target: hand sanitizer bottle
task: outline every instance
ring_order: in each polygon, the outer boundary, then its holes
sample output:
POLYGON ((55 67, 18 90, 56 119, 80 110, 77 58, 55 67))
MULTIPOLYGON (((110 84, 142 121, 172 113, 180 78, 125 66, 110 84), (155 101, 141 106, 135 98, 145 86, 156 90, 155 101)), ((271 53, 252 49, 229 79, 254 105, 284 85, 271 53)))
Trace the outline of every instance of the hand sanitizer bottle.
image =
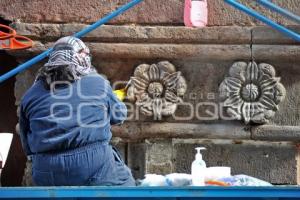
POLYGON ((205 178, 206 164, 202 158, 201 152, 199 151, 207 149, 203 147, 198 147, 194 149, 198 150, 197 151, 197 154, 195 155, 195 159, 193 162, 191 167, 192 183, 193 186, 205 186, 205 178))

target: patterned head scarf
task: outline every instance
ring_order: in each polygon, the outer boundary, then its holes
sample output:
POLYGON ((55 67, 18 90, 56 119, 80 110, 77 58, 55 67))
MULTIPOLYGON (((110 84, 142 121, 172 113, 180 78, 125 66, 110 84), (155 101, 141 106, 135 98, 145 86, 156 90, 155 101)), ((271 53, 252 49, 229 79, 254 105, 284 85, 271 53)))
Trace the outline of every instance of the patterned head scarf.
POLYGON ((52 83, 56 81, 67 81, 72 82, 78 80, 82 77, 92 72, 96 72, 95 68, 92 66, 91 61, 90 50, 80 39, 70 36, 67 37, 64 37, 60 39, 54 44, 53 51, 50 55, 48 61, 40 70, 37 76, 36 80, 43 80, 47 87, 52 83))

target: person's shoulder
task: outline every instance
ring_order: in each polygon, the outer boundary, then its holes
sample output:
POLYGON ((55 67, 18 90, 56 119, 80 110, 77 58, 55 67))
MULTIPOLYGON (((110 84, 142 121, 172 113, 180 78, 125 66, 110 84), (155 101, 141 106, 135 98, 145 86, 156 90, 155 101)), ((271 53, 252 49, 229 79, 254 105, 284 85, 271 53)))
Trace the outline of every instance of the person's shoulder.
POLYGON ((89 82, 93 83, 97 82, 95 83, 109 84, 109 82, 106 77, 98 73, 94 72, 95 73, 91 73, 83 77, 82 78, 81 80, 85 82, 89 82))
POLYGON ((45 90, 44 86, 41 80, 34 82, 33 84, 25 93, 21 98, 21 103, 20 105, 24 107, 25 106, 33 99, 37 96, 39 96, 43 89, 44 90, 45 90))

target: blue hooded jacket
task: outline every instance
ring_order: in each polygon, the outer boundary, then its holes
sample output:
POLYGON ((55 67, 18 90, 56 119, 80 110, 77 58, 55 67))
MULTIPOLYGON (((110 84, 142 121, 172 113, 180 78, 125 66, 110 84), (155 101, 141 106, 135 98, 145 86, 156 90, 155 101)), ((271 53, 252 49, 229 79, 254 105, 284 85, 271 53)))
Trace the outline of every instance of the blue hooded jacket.
POLYGON ((73 149, 97 142, 109 142, 112 136, 111 130, 111 125, 123 123, 127 116, 127 110, 125 104, 119 101, 113 92, 109 82, 100 75, 96 73, 91 73, 72 83, 64 82, 56 82, 49 91, 43 86, 43 81, 36 81, 33 85, 26 93, 21 100, 19 124, 20 124, 20 134, 23 147, 27 155, 51 152, 57 152, 65 150, 73 149))

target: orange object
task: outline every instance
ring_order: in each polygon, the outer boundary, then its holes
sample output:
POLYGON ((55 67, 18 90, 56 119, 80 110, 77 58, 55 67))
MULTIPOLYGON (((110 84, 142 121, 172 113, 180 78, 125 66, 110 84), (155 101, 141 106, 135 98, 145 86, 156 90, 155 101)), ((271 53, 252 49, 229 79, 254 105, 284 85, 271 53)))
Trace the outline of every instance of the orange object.
POLYGON ((0 49, 18 50, 30 48, 33 46, 33 41, 30 39, 24 36, 17 35, 15 30, 8 26, 0 24, 0 29, 6 29, 9 31, 7 32, 0 31, 0 49))
POLYGON ((20 50, 23 49, 31 48, 33 45, 33 41, 30 39, 24 36, 22 36, 16 35, 15 37, 5 40, 0 41, 0 49, 20 50))
POLYGON ((228 186, 230 185, 226 183, 221 181, 206 181, 205 183, 206 185, 217 186, 228 186))
POLYGON ((0 36, 0 40, 5 40, 16 36, 16 31, 10 27, 5 25, 0 24, 0 36), (3 29, 7 31, 8 32, 5 32, 1 31, 2 29, 3 31, 3 29))

